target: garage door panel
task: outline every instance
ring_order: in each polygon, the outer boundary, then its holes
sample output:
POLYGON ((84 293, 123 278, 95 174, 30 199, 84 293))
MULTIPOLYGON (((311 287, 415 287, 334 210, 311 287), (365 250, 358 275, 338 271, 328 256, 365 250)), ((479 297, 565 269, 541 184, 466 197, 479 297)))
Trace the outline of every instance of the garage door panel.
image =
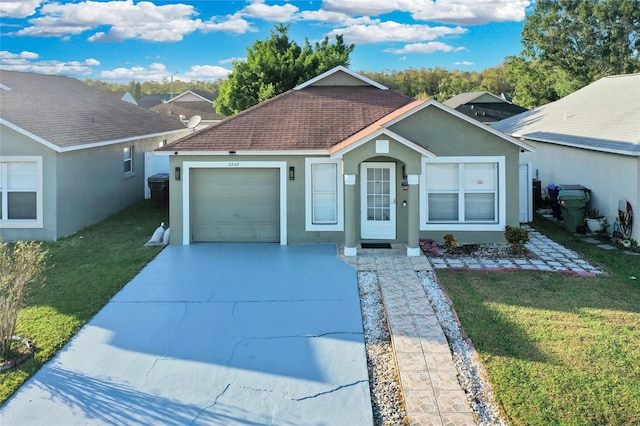
POLYGON ((249 242, 280 242, 280 224, 279 169, 195 169, 192 173, 191 183, 192 191, 192 241, 249 242))

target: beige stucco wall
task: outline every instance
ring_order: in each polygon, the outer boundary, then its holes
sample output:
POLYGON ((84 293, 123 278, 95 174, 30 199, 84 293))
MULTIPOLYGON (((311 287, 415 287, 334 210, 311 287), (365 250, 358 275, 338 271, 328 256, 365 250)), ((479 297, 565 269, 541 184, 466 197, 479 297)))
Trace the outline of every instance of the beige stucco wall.
POLYGON ((636 157, 614 154, 533 141, 526 141, 536 148, 535 153, 522 153, 521 162, 533 162, 534 177, 537 173, 543 187, 543 195, 548 184, 579 184, 591 189, 591 198, 590 207, 597 209, 605 215, 609 224, 608 232, 611 233, 613 229, 612 225, 617 217, 618 201, 624 199, 630 202, 635 213, 635 221, 632 232, 632 239, 640 241, 640 182, 640 157, 636 157))
MULTIPOLYGON (((518 161, 520 148, 512 143, 438 109, 434 107, 429 107, 393 126, 391 130, 439 156, 488 156, 505 158, 506 199, 506 224, 518 225, 518 161)), ((286 162, 286 167, 295 166, 295 181, 286 180, 287 200, 287 244, 334 242, 344 241, 344 231, 326 232, 305 230, 305 156, 199 155, 184 154, 170 156, 170 222, 172 244, 183 244, 183 192, 184 180, 175 181, 174 171, 177 166, 184 170, 184 162, 286 162)), ((407 175, 422 175, 424 157, 422 153, 386 135, 365 142, 356 148, 342 152, 343 174, 356 176, 356 200, 353 206, 344 206, 355 210, 356 224, 358 239, 360 234, 360 166, 362 162, 395 162, 396 168, 397 239, 393 242, 408 243, 408 224, 409 210, 420 208, 409 203, 409 191, 422 190, 416 186, 405 191, 402 186, 404 165, 407 175), (376 152, 376 139, 389 139, 389 152, 382 154, 376 152), (406 200, 407 206, 402 205, 406 200)), ((496 242, 504 240, 504 231, 474 231, 474 224, 465 229, 430 231, 420 231, 420 237, 441 240, 446 233, 453 232, 461 242, 496 242)))
POLYGON ((0 238, 5 241, 32 240, 55 240, 57 231, 57 221, 56 202, 57 188, 56 163, 57 157, 54 151, 35 141, 3 125, 0 125, 0 157, 33 156, 42 157, 43 189, 43 223, 41 228, 8 228, 0 226, 0 238))
MULTIPOLYGON (((505 160, 506 206, 505 225, 519 226, 518 206, 519 202, 519 174, 518 169, 520 150, 518 146, 493 134, 477 128, 485 126, 483 123, 471 124, 433 106, 429 106, 421 111, 390 127, 390 129, 404 137, 417 143, 439 157, 461 156, 465 157, 486 156, 503 156, 505 160)), ((469 225, 469 230, 454 230, 422 231, 420 237, 442 241, 445 234, 452 233, 457 237, 460 242, 474 242, 479 243, 504 241, 504 231, 473 231, 473 225, 469 225)))
POLYGON ((176 135, 158 136, 100 147, 74 151, 58 154, 57 168, 58 184, 58 218, 57 222, 58 238, 68 235, 104 219, 144 198, 144 154, 157 148, 165 138, 169 143, 184 134, 180 133, 176 135), (125 175, 123 151, 126 146, 134 146, 133 173, 125 175))
POLYGON ((161 142, 166 139, 168 143, 188 134, 188 129, 174 134, 152 137, 123 143, 59 153, 9 128, 2 126, 0 149, 0 156, 41 156, 43 160, 43 228, 2 228, 0 236, 6 241, 27 240, 56 240, 102 220, 114 213, 144 198, 144 153, 158 148, 161 142), (134 173, 124 176, 124 146, 134 146, 134 173))
POLYGON ((175 168, 180 167, 183 174, 185 169, 184 163, 196 161, 231 163, 240 162, 285 162, 287 170, 293 165, 295 172, 295 180, 285 180, 287 196, 287 243, 292 244, 336 242, 342 239, 342 231, 325 232, 305 230, 305 156, 266 156, 238 155, 230 156, 226 155, 214 156, 171 155, 170 160, 169 210, 171 234, 171 244, 183 244, 183 228, 184 222, 182 217, 183 205, 183 193, 185 180, 175 181, 175 168))

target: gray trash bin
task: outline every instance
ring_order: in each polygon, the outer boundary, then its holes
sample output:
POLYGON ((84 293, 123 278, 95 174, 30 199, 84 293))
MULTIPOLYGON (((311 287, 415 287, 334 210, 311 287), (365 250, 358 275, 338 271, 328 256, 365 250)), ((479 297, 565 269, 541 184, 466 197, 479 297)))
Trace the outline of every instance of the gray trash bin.
POLYGON ((152 207, 157 208, 162 208, 168 206, 169 193, 169 173, 160 173, 155 175, 151 176, 147 179, 148 183, 151 193, 151 197, 152 207))
POLYGON ((566 229, 570 232, 577 232, 578 226, 583 225, 586 215, 586 208, 590 198, 590 192, 586 187, 582 189, 560 189, 558 196, 558 200, 566 229))

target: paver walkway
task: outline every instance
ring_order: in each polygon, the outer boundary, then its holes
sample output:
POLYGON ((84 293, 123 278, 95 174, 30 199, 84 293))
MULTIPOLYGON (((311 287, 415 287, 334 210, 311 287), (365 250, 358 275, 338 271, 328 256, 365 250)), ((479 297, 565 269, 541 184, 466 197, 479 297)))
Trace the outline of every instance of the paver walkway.
POLYGON ((407 257, 405 246, 396 246, 390 250, 360 249, 355 257, 340 257, 358 271, 376 271, 387 314, 408 416, 412 425, 475 425, 471 407, 457 379, 457 373, 446 337, 437 319, 416 272, 433 270, 426 256, 407 257))

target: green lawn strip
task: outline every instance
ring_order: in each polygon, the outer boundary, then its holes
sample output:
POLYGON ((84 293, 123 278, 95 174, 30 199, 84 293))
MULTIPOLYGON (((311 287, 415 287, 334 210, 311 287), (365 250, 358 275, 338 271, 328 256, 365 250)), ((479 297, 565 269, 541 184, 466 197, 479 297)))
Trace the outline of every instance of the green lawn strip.
POLYGON ((12 395, 24 381, 32 375, 46 362, 126 284, 151 260, 161 251, 160 247, 145 247, 144 245, 162 221, 168 224, 166 209, 152 209, 149 201, 143 201, 99 223, 61 240, 43 244, 49 254, 45 285, 31 288, 27 306, 20 311, 17 327, 17 334, 31 339, 37 348, 35 355, 17 368, 0 373, 0 404, 12 395))
POLYGON ((527 425, 639 424, 640 417, 640 257, 624 254, 620 251, 607 251, 585 242, 546 219, 537 219, 533 226, 551 238, 584 255, 588 261, 605 269, 607 274, 596 278, 580 277, 548 272, 482 272, 438 270, 438 277, 451 298, 465 332, 472 340, 487 371, 498 400, 510 425, 527 425))

